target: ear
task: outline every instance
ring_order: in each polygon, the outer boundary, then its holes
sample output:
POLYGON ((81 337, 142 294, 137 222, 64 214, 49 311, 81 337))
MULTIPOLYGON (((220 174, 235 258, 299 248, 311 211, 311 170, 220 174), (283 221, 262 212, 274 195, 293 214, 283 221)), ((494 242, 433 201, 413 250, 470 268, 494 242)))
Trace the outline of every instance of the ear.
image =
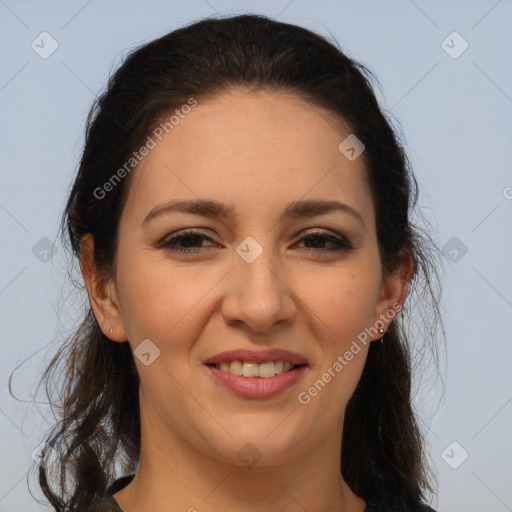
MULTIPOLYGON (((384 324, 383 330, 387 330, 405 302, 407 295, 408 287, 414 272, 414 261, 412 253, 409 248, 405 248, 401 252, 399 264, 392 274, 384 276, 382 280, 379 292, 377 304, 374 313, 372 323, 374 327, 379 320, 384 324)), ((378 339, 383 335, 379 335, 376 339, 378 339)))
POLYGON ((128 337, 123 323, 122 314, 114 281, 112 278, 107 278, 97 269, 94 253, 94 240, 90 233, 82 236, 81 243, 80 266, 87 290, 91 307, 98 323, 104 335, 114 341, 119 342, 127 341, 128 337))

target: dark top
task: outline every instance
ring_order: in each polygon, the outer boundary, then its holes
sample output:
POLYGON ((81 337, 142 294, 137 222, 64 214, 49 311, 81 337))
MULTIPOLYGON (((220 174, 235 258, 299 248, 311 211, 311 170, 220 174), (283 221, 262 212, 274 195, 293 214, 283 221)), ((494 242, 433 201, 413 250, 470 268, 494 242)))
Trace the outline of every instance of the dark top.
MULTIPOLYGON (((86 512, 123 512, 115 500, 112 496, 130 483, 135 475, 127 475, 127 476, 120 478, 110 485, 107 489, 106 495, 101 501, 93 503, 87 510, 86 512)), ((421 504, 413 508, 405 506, 401 497, 390 497, 385 511, 396 512, 437 512, 427 505, 421 504)), ((367 505, 364 512, 385 512, 381 509, 376 507, 367 502, 367 505)))

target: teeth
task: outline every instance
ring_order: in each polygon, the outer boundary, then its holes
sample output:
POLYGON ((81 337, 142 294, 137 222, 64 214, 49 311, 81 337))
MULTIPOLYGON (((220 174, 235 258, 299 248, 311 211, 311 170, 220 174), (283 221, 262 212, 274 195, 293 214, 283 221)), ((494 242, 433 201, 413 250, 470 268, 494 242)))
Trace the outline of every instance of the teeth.
POLYGON ((244 377, 258 377, 259 375, 259 365, 255 363, 245 362, 243 364, 243 369, 242 373, 244 377))
POLYGON ((272 362, 272 361, 259 364, 252 362, 243 362, 236 360, 229 362, 224 362, 214 365, 220 370, 229 372, 234 375, 255 378, 257 377, 262 378, 270 378, 276 375, 292 369, 294 365, 288 361, 278 361, 272 362))
POLYGON ((275 370, 275 363, 271 362, 267 362, 267 363, 260 364, 258 370, 259 370, 258 375, 261 378, 268 378, 273 377, 276 375, 275 370))
POLYGON ((223 364, 227 367, 225 371, 229 371, 231 373, 235 375, 241 376, 243 373, 243 363, 240 361, 233 361, 230 363, 221 363, 221 365, 220 369, 222 370, 222 364, 223 364))

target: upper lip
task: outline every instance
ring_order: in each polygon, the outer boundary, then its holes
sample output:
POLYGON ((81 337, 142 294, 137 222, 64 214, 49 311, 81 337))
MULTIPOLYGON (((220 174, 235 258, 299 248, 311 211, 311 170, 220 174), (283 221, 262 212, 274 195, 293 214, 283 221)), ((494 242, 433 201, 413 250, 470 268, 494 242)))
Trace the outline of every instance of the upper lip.
POLYGON ((272 349, 258 350, 259 351, 245 349, 226 351, 218 354, 204 361, 204 364, 219 364, 223 362, 230 362, 236 360, 243 362, 253 362, 259 364, 272 361, 288 361, 294 365, 302 365, 307 364, 307 360, 299 354, 286 350, 278 348, 270 348, 272 349))

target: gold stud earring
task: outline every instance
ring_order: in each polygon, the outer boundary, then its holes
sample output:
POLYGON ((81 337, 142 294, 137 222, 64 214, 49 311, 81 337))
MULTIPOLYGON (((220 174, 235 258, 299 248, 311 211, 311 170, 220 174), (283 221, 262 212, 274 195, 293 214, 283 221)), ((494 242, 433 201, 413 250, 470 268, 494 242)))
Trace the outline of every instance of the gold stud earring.
POLYGON ((111 329, 110 327, 109 335, 112 335, 113 331, 112 327, 111 329))

